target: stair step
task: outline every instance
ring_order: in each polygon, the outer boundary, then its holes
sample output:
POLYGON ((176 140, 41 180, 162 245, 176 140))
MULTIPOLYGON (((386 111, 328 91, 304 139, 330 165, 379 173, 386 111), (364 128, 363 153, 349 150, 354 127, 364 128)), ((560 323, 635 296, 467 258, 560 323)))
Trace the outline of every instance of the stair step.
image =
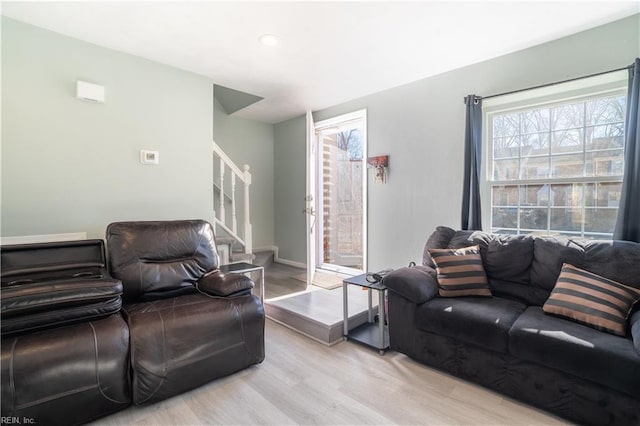
POLYGON ((215 239, 216 245, 232 245, 237 241, 233 238, 231 237, 219 236, 221 237, 216 236, 215 239))
POLYGON ((253 263, 255 256, 256 255, 250 254, 234 252, 230 254, 230 263, 237 263, 242 262, 253 263))
POLYGON ((255 258, 253 264, 265 267, 267 267, 274 262, 274 250, 262 250, 260 251, 254 252, 255 258))

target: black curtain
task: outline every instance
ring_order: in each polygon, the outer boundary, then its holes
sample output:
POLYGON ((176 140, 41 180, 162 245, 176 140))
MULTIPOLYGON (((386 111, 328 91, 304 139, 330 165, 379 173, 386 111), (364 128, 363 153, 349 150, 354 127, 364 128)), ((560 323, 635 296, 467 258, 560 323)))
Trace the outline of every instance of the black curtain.
POLYGON ((621 240, 640 242, 640 134, 638 130, 638 124, 640 120, 640 58, 636 58, 634 65, 629 70, 629 81, 627 99, 627 105, 625 129, 625 163, 620 202, 613 238, 621 240))
POLYGON ((464 174, 461 224, 462 230, 482 230, 481 217, 480 182, 481 157, 482 147, 482 100, 474 95, 469 95, 465 98, 466 110, 465 141, 464 174))

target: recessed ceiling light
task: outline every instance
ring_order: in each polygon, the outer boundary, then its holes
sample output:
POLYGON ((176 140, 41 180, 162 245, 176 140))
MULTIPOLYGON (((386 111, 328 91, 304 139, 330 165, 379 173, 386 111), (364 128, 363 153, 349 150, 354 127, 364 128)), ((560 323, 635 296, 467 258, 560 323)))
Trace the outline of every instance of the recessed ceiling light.
POLYGON ((265 34, 259 37, 259 39, 260 43, 266 46, 271 47, 276 46, 278 43, 278 39, 275 35, 269 34, 265 34))

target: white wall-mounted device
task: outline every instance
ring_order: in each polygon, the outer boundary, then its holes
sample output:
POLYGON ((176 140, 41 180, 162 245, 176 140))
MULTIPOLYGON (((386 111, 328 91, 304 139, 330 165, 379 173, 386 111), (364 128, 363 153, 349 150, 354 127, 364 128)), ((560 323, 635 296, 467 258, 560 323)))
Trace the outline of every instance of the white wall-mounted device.
POLYGON ((151 165, 155 165, 159 164, 159 151, 141 150, 140 153, 140 161, 142 164, 151 165))
POLYGON ((105 97, 105 90, 104 86, 99 85, 77 80, 77 98, 83 100, 99 103, 104 103, 105 97))

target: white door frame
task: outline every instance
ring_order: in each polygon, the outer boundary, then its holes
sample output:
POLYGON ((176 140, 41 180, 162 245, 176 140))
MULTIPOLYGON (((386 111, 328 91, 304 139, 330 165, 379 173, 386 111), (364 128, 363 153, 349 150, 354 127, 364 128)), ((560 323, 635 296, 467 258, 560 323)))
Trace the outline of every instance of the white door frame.
POLYGON ((305 207, 304 211, 306 218, 306 240, 307 274, 307 286, 311 285, 316 269, 316 258, 317 260, 316 247, 317 223, 315 192, 317 174, 315 161, 316 157, 317 142, 315 135, 315 128, 311 111, 307 109, 306 116, 306 186, 305 207))
POLYGON ((310 173, 313 173, 313 186, 307 186, 308 194, 313 194, 314 202, 314 210, 317 214, 313 232, 313 239, 311 233, 307 233, 308 241, 307 245, 308 269, 310 269, 309 255, 313 254, 312 266, 314 270, 321 266, 321 268, 350 275, 356 275, 367 271, 367 216, 367 193, 367 167, 366 163, 367 153, 367 110, 364 109, 334 117, 315 123, 312 130, 313 150, 308 151, 314 158, 307 158, 307 183, 310 184, 310 173), (317 136, 318 131, 356 120, 363 122, 363 165, 362 170, 363 194, 363 227, 362 231, 363 241, 363 271, 351 268, 336 265, 324 264, 320 257, 323 251, 321 236, 321 223, 323 211, 321 189, 316 184, 319 180, 319 170, 322 153, 317 136))

